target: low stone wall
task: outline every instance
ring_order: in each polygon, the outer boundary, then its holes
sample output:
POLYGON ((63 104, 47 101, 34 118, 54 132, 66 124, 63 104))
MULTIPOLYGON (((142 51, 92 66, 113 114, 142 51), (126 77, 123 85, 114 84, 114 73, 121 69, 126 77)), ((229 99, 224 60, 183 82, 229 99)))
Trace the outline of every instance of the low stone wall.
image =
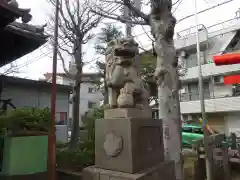
POLYGON ((58 177, 55 179, 60 180, 82 180, 82 173, 79 173, 67 171, 61 170, 57 170, 56 176, 58 177))
POLYGON ((1 176, 0 174, 0 179, 3 180, 43 180, 47 179, 47 172, 43 172, 45 173, 37 173, 25 175, 19 175, 5 176, 1 176))

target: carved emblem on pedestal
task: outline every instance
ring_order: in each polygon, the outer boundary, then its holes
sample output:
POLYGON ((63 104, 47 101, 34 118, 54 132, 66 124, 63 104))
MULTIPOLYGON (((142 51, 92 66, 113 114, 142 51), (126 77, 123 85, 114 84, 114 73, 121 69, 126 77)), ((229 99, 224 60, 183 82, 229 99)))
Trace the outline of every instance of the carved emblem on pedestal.
POLYGON ((120 135, 120 137, 117 136, 113 133, 108 133, 107 135, 106 133, 104 144, 104 149, 107 155, 111 157, 115 157, 119 155, 121 152, 123 148, 123 139, 120 135))

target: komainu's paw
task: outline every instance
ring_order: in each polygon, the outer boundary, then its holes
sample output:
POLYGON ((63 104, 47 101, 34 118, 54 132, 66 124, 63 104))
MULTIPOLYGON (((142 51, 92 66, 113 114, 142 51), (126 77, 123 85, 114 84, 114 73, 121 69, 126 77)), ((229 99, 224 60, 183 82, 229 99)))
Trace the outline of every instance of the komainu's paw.
POLYGON ((140 110, 144 109, 144 105, 142 104, 136 104, 136 108, 140 109, 140 110))
POLYGON ((159 79, 157 78, 164 76, 165 73, 167 73, 167 70, 163 68, 156 68, 155 72, 154 73, 155 78, 159 79))
POLYGON ((106 104, 105 106, 104 104, 104 109, 112 109, 117 108, 117 105, 113 105, 111 106, 110 104, 106 104))

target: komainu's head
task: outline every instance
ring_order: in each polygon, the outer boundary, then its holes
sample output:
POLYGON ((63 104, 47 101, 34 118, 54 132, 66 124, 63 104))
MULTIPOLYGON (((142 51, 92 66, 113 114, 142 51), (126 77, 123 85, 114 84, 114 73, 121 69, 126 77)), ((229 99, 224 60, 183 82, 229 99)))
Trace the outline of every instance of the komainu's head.
POLYGON ((135 57, 138 53, 138 45, 134 40, 133 38, 118 38, 120 39, 115 39, 109 42, 107 47, 107 51, 106 54, 114 53, 112 54, 115 56, 122 57, 131 58, 135 57))

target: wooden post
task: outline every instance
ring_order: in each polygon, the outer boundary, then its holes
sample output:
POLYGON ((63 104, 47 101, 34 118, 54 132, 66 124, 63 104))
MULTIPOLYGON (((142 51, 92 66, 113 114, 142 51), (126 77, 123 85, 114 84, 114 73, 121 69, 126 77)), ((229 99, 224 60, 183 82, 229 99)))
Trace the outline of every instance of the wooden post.
POLYGON ((238 144, 237 147, 238 153, 240 153, 240 144, 238 144))
POLYGON ((212 180, 214 179, 214 166, 213 153, 215 140, 217 135, 213 135, 208 137, 206 142, 204 142, 208 144, 206 145, 207 147, 205 154, 205 156, 209 157, 208 158, 209 163, 208 166, 209 164, 208 170, 212 176, 212 178, 211 176, 212 180))
POLYGON ((55 5, 56 5, 55 16, 54 38, 53 57, 52 76, 52 87, 51 106, 51 115, 52 115, 51 119, 49 132, 48 137, 48 180, 56 180, 56 140, 55 127, 56 107, 56 80, 57 66, 57 62, 58 42, 58 37, 59 9, 60 1, 58 0, 56 0, 55 5))
POLYGON ((228 146, 227 142, 224 142, 223 147, 223 154, 222 152, 223 157, 223 161, 224 175, 224 180, 230 180, 231 178, 230 172, 229 161, 228 150, 228 146))
POLYGON ((236 142, 237 144, 236 139, 237 138, 235 133, 231 133, 231 148, 233 149, 237 149, 237 148, 236 142))
POLYGON ((206 176, 206 170, 205 163, 205 159, 202 159, 200 156, 205 152, 201 151, 200 147, 201 148, 201 146, 200 146, 201 144, 197 144, 196 147, 197 156, 197 160, 194 163, 194 180, 205 180, 206 176))

